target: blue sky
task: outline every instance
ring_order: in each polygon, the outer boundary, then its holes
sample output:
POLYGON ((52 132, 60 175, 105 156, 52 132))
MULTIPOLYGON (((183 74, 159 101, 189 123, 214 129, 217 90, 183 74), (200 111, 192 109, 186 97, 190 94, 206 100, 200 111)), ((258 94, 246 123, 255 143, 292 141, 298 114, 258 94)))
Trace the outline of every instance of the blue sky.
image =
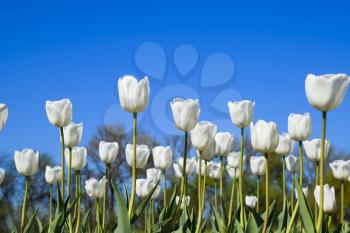
MULTIPOLYGON (((12 1, 0 3, 0 100, 9 106, 9 121, 0 135, 0 150, 11 153, 15 150, 29 147, 58 156, 60 151, 58 130, 49 124, 45 111, 45 101, 68 97, 73 103, 75 122, 84 122, 83 146, 88 142, 98 125, 113 122, 129 123, 130 116, 118 110, 117 78, 125 74, 133 74, 141 78, 145 73, 136 57, 139 47, 151 42, 160 47, 165 56, 160 59, 156 54, 142 54, 141 60, 157 70, 164 64, 164 74, 161 80, 151 76, 151 105, 143 115, 142 124, 152 134, 162 137, 158 124, 165 124, 170 118, 167 104, 171 95, 181 95, 189 98, 198 93, 202 108, 201 120, 209 119, 217 122, 220 130, 229 130, 238 135, 236 129, 228 122, 228 114, 223 112, 227 99, 235 100, 241 98, 256 100, 255 120, 263 119, 276 121, 281 132, 287 131, 287 116, 292 112, 297 113, 310 112, 313 118, 314 128, 313 138, 320 136, 321 115, 310 107, 305 97, 304 82, 307 73, 350 73, 350 20, 348 16, 349 3, 345 1, 332 2, 296 2, 292 3, 268 2, 231 3, 232 1, 197 2, 179 1, 168 3, 161 1, 147 1, 131 4, 126 1, 72 2, 37 1, 33 3, 12 1), (212 54, 225 54, 233 61, 233 74, 229 81, 214 87, 203 86, 203 65, 212 54), (184 44, 191 45, 198 53, 197 62, 188 74, 182 78, 173 60, 175 48, 184 44), (223 91, 227 91, 218 100, 213 109, 211 102, 223 91), (159 111, 159 120, 154 117, 159 111), (165 88, 171 86, 170 91, 165 88)), ((339 150, 350 150, 348 138, 344 137, 349 130, 350 98, 347 94, 342 106, 329 114, 328 137, 339 150)), ((211 81, 219 80, 214 71, 220 72, 227 67, 216 64, 208 74, 211 81)), ((168 125, 170 131, 177 133, 174 125, 168 125)), ((190 58, 183 56, 179 61, 190 58)))

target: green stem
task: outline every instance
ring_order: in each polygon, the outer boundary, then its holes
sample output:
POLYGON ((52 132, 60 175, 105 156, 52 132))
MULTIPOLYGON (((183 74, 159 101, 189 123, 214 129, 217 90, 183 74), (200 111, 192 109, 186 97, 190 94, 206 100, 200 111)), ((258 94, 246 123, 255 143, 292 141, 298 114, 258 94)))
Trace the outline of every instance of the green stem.
POLYGON ((133 154, 132 163, 132 190, 130 198, 129 210, 128 211, 129 219, 131 219, 134 205, 134 201, 136 192, 136 153, 137 127, 137 113, 133 113, 133 154))
POLYGON ((287 228, 286 233, 290 233, 292 229, 293 225, 295 222, 294 220, 298 211, 299 203, 300 202, 297 202, 295 208, 293 212, 289 223, 287 228))
POLYGON ((201 199, 201 179, 202 173, 201 175, 202 171, 202 159, 201 152, 199 152, 199 171, 197 172, 198 176, 198 211, 200 212, 202 200, 201 199))
POLYGON ((98 233, 102 232, 101 231, 102 226, 101 228, 100 214, 99 205, 99 200, 100 199, 96 198, 96 220, 98 229, 98 233))
MULTIPOLYGON (((303 185, 303 173, 304 175, 303 170, 303 150, 302 152, 303 148, 303 142, 301 141, 299 141, 299 162, 300 170, 299 168, 300 174, 300 178, 299 176, 300 182, 300 186, 302 189, 303 185)), ((294 193, 294 190, 293 191, 294 193)))
POLYGON ((144 213, 144 232, 147 233, 147 208, 145 208, 144 213))
POLYGON ((217 194, 217 185, 215 181, 214 186, 214 205, 216 209, 217 211, 218 209, 217 194))
POLYGON ((61 175, 61 197, 64 202, 65 199, 65 184, 64 186, 65 180, 65 149, 64 138, 64 134, 63 127, 60 127, 61 146, 61 166, 62 170, 61 175))
POLYGON ((151 223, 153 226, 155 222, 154 211, 154 199, 151 199, 151 223))
MULTIPOLYGON (((315 188, 319 183, 319 163, 320 162, 316 161, 315 166, 315 188)), ((316 201, 315 199, 314 203, 315 213, 314 217, 315 215, 315 225, 317 224, 318 208, 316 201)))
POLYGON ((76 189, 76 196, 77 198, 78 196, 77 205, 77 219, 75 233, 81 232, 80 231, 80 226, 81 210, 81 197, 79 196, 78 198, 79 193, 80 195, 81 190, 81 177, 80 172, 78 169, 76 172, 76 178, 77 182, 76 189))
POLYGON ((293 214, 294 206, 294 187, 295 185, 294 172, 292 174, 292 184, 291 199, 291 210, 293 214))
POLYGON ((240 220, 242 228, 244 229, 244 214, 243 199, 244 201, 243 194, 243 163, 244 145, 244 128, 241 128, 241 139, 240 154, 239 173, 240 171, 239 178, 239 186, 240 208, 240 220))
MULTIPOLYGON (((70 208, 71 204, 71 173, 72 155, 72 149, 73 148, 69 147, 69 157, 68 174, 67 183, 68 201, 68 205, 70 208)), ((72 218, 71 214, 68 215, 68 220, 69 232, 72 233, 73 233, 72 218)))
POLYGON ((167 196, 166 181, 166 174, 164 169, 164 176, 163 174, 164 182, 164 189, 163 196, 164 208, 166 208, 167 204, 167 198, 166 200, 167 196))
POLYGON ((207 161, 205 161, 205 165, 204 176, 203 184, 202 197, 202 205, 201 207, 203 213, 205 201, 206 183, 207 175, 207 161))
POLYGON ((187 197, 187 183, 186 168, 187 158, 188 142, 188 133, 189 132, 185 131, 185 135, 184 150, 184 157, 183 157, 184 159, 183 164, 182 177, 184 181, 183 184, 184 182, 184 189, 183 196, 187 197))
POLYGON ((105 231, 106 229, 106 214, 107 200, 108 184, 110 182, 109 180, 109 176, 110 164, 108 163, 106 163, 106 169, 105 173, 107 180, 106 185, 105 183, 105 187, 104 190, 105 188, 104 195, 103 204, 102 221, 102 226, 105 231))
POLYGON ((285 156, 282 156, 283 164, 283 183, 282 181, 283 185, 283 202, 285 205, 286 201, 286 165, 285 156))
POLYGON ((332 215, 329 215, 328 218, 328 225, 327 223, 328 228, 328 232, 330 232, 331 225, 332 221, 332 215))
POLYGON ((265 174, 266 181, 265 185, 266 191, 265 190, 266 195, 265 202, 265 213, 264 220, 263 231, 261 232, 266 233, 267 231, 269 216, 269 168, 268 157, 268 153, 265 153, 266 163, 265 162, 266 168, 266 176, 265 174))
POLYGON ((220 197, 223 198, 223 156, 220 156, 220 197))
POLYGON ((259 213, 259 209, 260 197, 260 176, 257 176, 257 192, 256 190, 257 194, 257 201, 256 212, 259 213))
MULTIPOLYGON (((199 233, 201 228, 201 223, 204 206, 205 196, 206 177, 207 169, 207 161, 205 161, 205 165, 204 170, 205 168, 204 175, 203 185, 203 189, 202 191, 199 187, 198 189, 198 193, 199 199, 202 199, 199 202, 198 212, 198 217, 196 229, 195 233, 199 233), (201 196, 203 197, 200 197, 201 196)), ((200 154, 200 159, 199 164, 200 168, 199 169, 199 176, 201 176, 201 156, 200 154)))
POLYGON ((49 215, 49 224, 53 223, 52 222, 52 190, 53 192, 52 188, 53 189, 52 185, 50 185, 49 190, 50 194, 49 195, 50 200, 49 209, 50 214, 49 215))
POLYGON ((323 220, 324 204, 324 186, 323 188, 324 182, 324 159, 326 131, 326 122, 327 112, 322 112, 322 140, 321 149, 320 168, 320 178, 319 176, 320 182, 320 205, 318 218, 317 227, 317 232, 319 233, 322 225, 323 220))
POLYGON ((24 230, 25 218, 27 203, 28 192, 29 184, 29 178, 27 175, 25 178, 25 193, 23 201, 22 210, 21 227, 21 232, 23 233, 24 230))
POLYGON ((344 180, 342 180, 341 183, 341 223, 345 222, 344 221, 344 180))
POLYGON ((229 209, 229 213, 228 224, 232 223, 231 222, 232 217, 233 205, 234 198, 235 186, 236 185, 235 182, 236 178, 234 177, 233 176, 231 191, 230 204, 229 209))

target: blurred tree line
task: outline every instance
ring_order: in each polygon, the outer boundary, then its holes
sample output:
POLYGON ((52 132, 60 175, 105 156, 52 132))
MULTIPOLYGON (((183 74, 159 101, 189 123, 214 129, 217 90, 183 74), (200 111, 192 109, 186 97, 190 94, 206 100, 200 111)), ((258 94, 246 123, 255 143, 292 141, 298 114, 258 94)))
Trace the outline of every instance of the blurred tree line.
MULTIPOLYGON (((100 140, 108 141, 116 141, 119 145, 119 153, 116 161, 111 164, 111 170, 110 177, 119 189, 124 193, 124 184, 130 191, 131 175, 131 170, 126 161, 124 152, 126 144, 132 143, 132 138, 130 133, 126 133, 122 125, 114 126, 101 126, 97 128, 96 132, 87 145, 88 153, 88 162, 86 167, 82 171, 82 185, 84 190, 85 181, 90 177, 101 178, 105 173, 105 164, 99 159, 98 150, 100 140)), ((22 205, 24 184, 24 178, 17 173, 12 154, 4 153, 0 155, 0 166, 6 170, 5 178, 0 188, 0 232, 9 232, 13 224, 19 226, 21 209, 22 205)), ((49 191, 49 187, 46 183, 44 177, 46 165, 55 165, 51 155, 45 154, 40 154, 40 160, 38 172, 31 178, 28 203, 28 217, 38 208, 38 216, 43 223, 48 222, 49 191)), ((282 194, 282 157, 273 154, 269 156, 270 166, 270 194, 271 202, 276 201, 278 212, 282 210, 283 195, 282 194)), ((150 134, 140 129, 138 131, 138 144, 146 144, 151 148, 158 145, 170 145, 173 150, 173 161, 182 156, 183 146, 183 136, 164 136, 162 143, 157 140, 150 134)), ((249 157, 256 154, 253 150, 250 143, 250 136, 247 135, 245 141, 245 153, 247 157, 244 163, 245 170, 244 175, 244 193, 247 195, 256 195, 256 188, 257 178, 251 174, 249 163, 249 157)), ((340 152, 332 148, 326 165, 326 182, 335 187, 338 204, 340 199, 340 182, 334 178, 328 166, 329 160, 344 159, 348 159, 350 155, 344 152, 340 152)), ((313 189, 314 191, 314 165, 306 157, 304 152, 305 182, 309 188, 308 197, 311 211, 314 207, 313 189)), ((116 223, 115 214, 109 214, 116 211, 114 196, 111 189, 109 189, 108 196, 108 200, 107 225, 112 226, 116 223)), ((191 207, 197 210, 197 179, 195 174, 189 178, 189 185, 188 192, 191 197, 191 207)), ((180 179, 175 176, 171 167, 165 171, 168 179, 167 186, 169 199, 176 183, 178 188, 180 184, 180 179)), ((225 169, 224 172, 224 195, 225 207, 228 209, 232 182, 225 169)), ((214 204, 214 193, 215 181, 209 179, 206 200, 208 206, 214 204)), ((345 193, 345 199, 346 219, 350 219, 350 189, 346 184, 345 193)), ((94 203, 84 194, 82 200, 82 213, 93 207, 94 203)), ((153 166, 153 159, 151 154, 145 168, 141 169, 137 172, 139 178, 147 176, 145 170, 153 166)), ((291 187, 292 176, 287 172, 287 190, 289 199, 292 192, 291 187)), ((264 179, 261 179, 260 190, 260 200, 264 200, 265 187, 264 184, 264 179)), ((156 202, 156 205, 162 206, 162 192, 156 202)), ((191 147, 189 153, 189 157, 195 156, 195 152, 191 147)), ((95 220, 93 215, 90 215, 89 223, 94 224, 95 220)), ((239 151, 239 142, 235 141, 234 149, 239 151)), ((264 201, 260 201, 260 210, 264 210, 264 201)), ((336 212, 334 217, 339 219, 340 210, 336 212)), ((140 218, 137 224, 142 225, 143 218, 140 218)), ((209 209, 204 214, 211 214, 209 209)), ((34 225, 33 233, 37 230, 34 225)), ((54 198, 58 194, 54 191, 54 198)), ((298 155, 296 150, 294 155, 298 155)), ((75 190, 74 183, 72 189, 75 190)), ((74 181, 74 172, 72 179, 74 181)), ((216 158, 216 162, 220 161, 216 158)))

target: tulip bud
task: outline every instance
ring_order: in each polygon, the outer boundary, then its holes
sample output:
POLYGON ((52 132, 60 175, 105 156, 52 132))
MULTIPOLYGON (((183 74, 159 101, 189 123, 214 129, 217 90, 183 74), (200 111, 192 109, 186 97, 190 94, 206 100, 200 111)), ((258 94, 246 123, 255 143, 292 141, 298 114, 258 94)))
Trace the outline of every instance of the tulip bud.
POLYGON ((96 198, 100 199, 103 198, 105 190, 105 186, 107 181, 105 176, 103 176, 103 178, 99 180, 99 181, 94 178, 92 178, 88 179, 85 183, 85 189, 87 193, 90 198, 96 198))
POLYGON ((72 168, 72 169, 77 171, 82 169, 86 166, 87 158, 87 149, 84 147, 73 147, 72 150, 72 163, 70 166, 69 155, 69 151, 67 148, 65 151, 65 159, 67 166, 72 168))
POLYGON ((99 153, 100 159, 106 163, 110 163, 116 160, 118 154, 119 146, 117 142, 110 142, 100 141, 99 146, 99 153))
POLYGON ((286 167, 289 172, 294 173, 298 171, 299 169, 299 158, 291 154, 292 155, 289 155, 285 158, 286 162, 286 167))
POLYGON ((62 172, 62 170, 60 166, 53 166, 55 167, 46 166, 45 175, 45 179, 48 184, 51 185, 55 184, 56 182, 60 180, 62 172))
POLYGON ((238 179, 240 174, 240 172, 239 168, 235 168, 231 167, 228 165, 226 165, 226 169, 230 177, 234 179, 238 179))
POLYGON ((208 145, 206 149, 202 151, 198 151, 197 149, 197 154, 199 157, 199 152, 203 160, 209 161, 212 160, 212 159, 215 155, 215 151, 216 145, 215 141, 212 141, 212 143, 208 145))
POLYGON ((218 163, 213 162, 211 167, 209 171, 208 170, 209 174, 209 177, 212 179, 219 179, 220 177, 220 164, 218 163))
MULTIPOLYGON (((310 141, 304 141, 304 148, 307 156, 310 160, 315 161, 320 161, 321 153, 322 139, 314 139, 310 141)), ((330 141, 328 140, 326 140, 325 144, 324 157, 325 161, 327 159, 329 154, 330 148, 330 141)))
POLYGON ((63 128, 64 134, 64 140, 65 146, 71 148, 77 146, 81 141, 83 129, 83 123, 76 124, 72 122, 63 128))
POLYGON ((297 141, 303 141, 307 140, 310 136, 312 132, 312 122, 309 113, 299 114, 297 114, 291 113, 288 118, 288 132, 291 138, 297 141))
POLYGON ((255 104, 256 103, 248 100, 241 100, 243 101, 233 102, 229 101, 228 104, 230 114, 233 124, 237 126, 239 128, 243 128, 250 124, 251 120, 252 121, 255 104))
MULTIPOLYGON (((185 207, 185 201, 187 201, 186 206, 189 206, 190 202, 190 196, 186 196, 188 197, 183 197, 182 200, 180 207, 182 209, 186 208, 185 207)), ((176 203, 178 206, 180 199, 180 197, 178 196, 176 196, 176 203)))
POLYGON ((1 168, 0 169, 0 186, 2 184, 5 174, 5 170, 1 168))
POLYGON ((292 152, 294 148, 294 141, 290 138, 289 134, 285 133, 281 134, 283 135, 279 135, 279 142, 277 148, 275 149, 275 153, 279 155, 285 156, 291 153, 293 153, 292 152))
POLYGON ((161 175, 161 170, 156 168, 151 168, 146 170, 147 179, 153 180, 156 184, 159 180, 161 175))
MULTIPOLYGON (((324 187, 324 212, 328 213, 332 213, 336 210, 336 206, 335 191, 334 187, 331 187, 327 184, 325 184, 324 187)), ((321 186, 317 185, 314 191, 314 195, 317 205, 320 206, 320 187, 321 186)))
POLYGON ((16 168, 18 172, 19 173, 24 176, 30 176, 34 175, 37 171, 38 170, 39 156, 39 152, 31 149, 25 149, 21 151, 15 151, 14 157, 16 168))
POLYGON ((0 132, 4 127, 8 117, 8 109, 6 105, 2 103, 0 103, 0 132))
POLYGON ((313 107, 323 112, 332 110, 338 107, 342 102, 348 87, 349 83, 349 77, 345 74, 328 74, 317 76, 312 74, 308 74, 305 83, 305 88, 308 101, 313 107))
MULTIPOLYGON (((150 154, 150 151, 147 145, 136 145, 136 168, 141 168, 145 167, 146 164, 150 154)), ((131 144, 127 144, 125 149, 126 159, 129 166, 132 167, 133 159, 133 145, 131 144)))
POLYGON ((184 131, 189 131, 193 129, 196 125, 200 114, 199 103, 198 99, 194 100, 193 99, 189 99, 185 100, 181 98, 174 98, 170 104, 172 112, 176 127, 181 130, 184 131))
POLYGON ((215 141, 216 145, 215 150, 215 154, 221 156, 227 156, 230 152, 232 148, 234 139, 233 135, 228 132, 220 132, 215 135, 215 141))
POLYGON ((277 146, 278 146, 279 136, 277 127, 276 123, 272 122, 267 122, 262 120, 258 120, 255 125, 252 122, 250 125, 251 136, 251 140, 252 146, 256 151, 264 153, 274 152, 277 146))
POLYGON ((255 196, 245 196, 245 202, 246 206, 247 206, 252 209, 255 209, 257 204, 257 197, 255 196))
POLYGON ((191 130, 191 142, 194 148, 195 148, 200 151, 204 151, 208 146, 212 144, 215 139, 215 137, 217 130, 217 126, 212 123, 208 121, 200 121, 202 122, 198 122, 196 126, 191 130))
MULTIPOLYGON (((307 197, 308 191, 308 187, 304 187, 303 189, 302 187, 302 191, 305 197, 307 197)), ((297 200, 298 200, 298 196, 297 189, 295 189, 295 195, 297 200)))
MULTIPOLYGON (((240 152, 234 152, 234 151, 230 153, 227 157, 227 162, 230 167, 235 168, 239 168, 240 160, 240 152)), ((244 154, 243 159, 243 164, 244 162, 246 157, 244 154)))
POLYGON ((68 99, 61 99, 63 100, 53 101, 46 101, 46 110, 47 116, 51 124, 57 127, 63 127, 68 125, 72 120, 72 105, 70 100, 68 99))
POLYGON ((337 179, 342 180, 346 180, 350 175, 350 160, 346 161, 342 160, 335 160, 334 162, 330 163, 329 164, 333 173, 334 177, 337 179))
POLYGON ((148 105, 150 92, 149 81, 147 75, 143 80, 138 81, 135 77, 128 75, 118 79, 118 85, 119 99, 121 105, 125 111, 134 113, 143 112, 147 105, 148 105))
MULTIPOLYGON (((173 164, 173 168, 175 173, 177 177, 182 177, 182 175, 184 159, 185 158, 181 157, 179 158, 178 158, 177 162, 173 164)), ((187 158, 186 163, 186 171, 185 171, 187 175, 191 175, 194 171, 196 165, 196 161, 195 158, 187 158)))
POLYGON ((152 148, 153 162, 154 160, 154 166, 159 169, 164 170, 170 166, 172 162, 172 151, 170 147, 170 146, 165 147, 159 146, 152 148))
POLYGON ((143 198, 147 196, 151 191, 154 186, 153 180, 149 179, 137 179, 136 182, 136 194, 139 198, 143 198))
POLYGON ((261 176, 265 175, 266 170, 265 165, 266 161, 265 157, 261 156, 254 156, 250 157, 250 164, 251 170, 254 175, 261 176))

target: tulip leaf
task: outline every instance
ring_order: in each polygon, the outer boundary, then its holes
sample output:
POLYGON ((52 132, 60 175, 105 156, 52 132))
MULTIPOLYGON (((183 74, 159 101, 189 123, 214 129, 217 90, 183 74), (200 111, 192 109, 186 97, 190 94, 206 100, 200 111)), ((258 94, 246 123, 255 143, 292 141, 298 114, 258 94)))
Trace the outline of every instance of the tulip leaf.
POLYGON ((315 230, 314 221, 309 207, 303 192, 298 182, 295 182, 296 184, 298 199, 300 211, 304 225, 304 226, 306 233, 313 233, 317 232, 315 230))
POLYGON ((288 203, 286 200, 283 204, 283 209, 279 216, 278 217, 278 232, 281 233, 285 232, 288 223, 289 215, 289 210, 288 203))
POLYGON ((88 209, 88 210, 85 214, 83 218, 81 223, 79 231, 81 228, 83 232, 87 232, 88 226, 89 226, 88 223, 88 218, 91 211, 91 209, 88 209))
POLYGON ((228 231, 227 226, 227 225, 222 218, 219 213, 217 209, 216 208, 212 208, 214 213, 215 219, 217 223, 217 225, 219 229, 219 231, 223 233, 223 232, 227 232, 228 231))
POLYGON ((35 219, 36 215, 38 211, 38 208, 29 219, 29 220, 25 227, 23 231, 23 233, 29 233, 31 229, 33 223, 35 219))
POLYGON ((118 219, 118 225, 114 232, 115 233, 119 233, 132 232, 132 230, 129 219, 128 215, 128 211, 124 201, 118 189, 117 190, 115 186, 112 182, 112 186, 117 203, 118 207, 117 217, 118 219))
POLYGON ((18 233, 17 227, 15 221, 11 215, 10 220, 10 221, 12 229, 12 233, 18 233))
POLYGON ((260 228, 257 223, 254 217, 252 216, 251 215, 248 219, 247 225, 246 228, 246 232, 249 233, 260 232, 260 228))

